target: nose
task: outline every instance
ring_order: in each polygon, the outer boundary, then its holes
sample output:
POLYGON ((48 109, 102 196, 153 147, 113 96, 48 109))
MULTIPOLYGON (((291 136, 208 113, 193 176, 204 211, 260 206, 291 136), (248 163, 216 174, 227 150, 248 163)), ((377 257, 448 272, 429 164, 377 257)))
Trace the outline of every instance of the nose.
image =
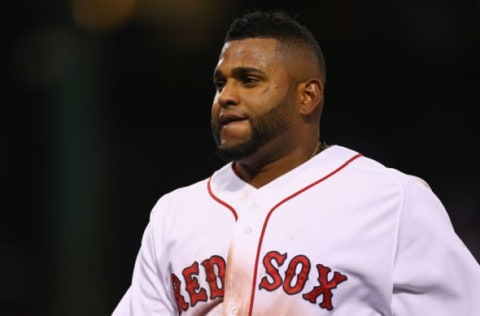
POLYGON ((237 85, 233 82, 229 81, 230 82, 225 83, 221 90, 217 91, 216 95, 216 99, 218 103, 221 107, 226 107, 234 105, 237 105, 239 102, 239 98, 238 89, 237 85))

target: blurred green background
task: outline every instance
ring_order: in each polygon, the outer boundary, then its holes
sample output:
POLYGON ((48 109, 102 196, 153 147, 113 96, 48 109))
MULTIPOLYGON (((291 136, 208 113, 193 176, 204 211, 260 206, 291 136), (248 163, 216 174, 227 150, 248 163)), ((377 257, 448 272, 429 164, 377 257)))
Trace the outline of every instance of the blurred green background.
POLYGON ((323 47, 327 63, 326 105, 322 126, 322 138, 327 142, 349 146, 388 165, 419 176, 427 180, 449 211, 455 229, 478 260, 480 256, 480 169, 477 156, 480 128, 478 122, 480 75, 480 2, 444 0, 429 1, 397 0, 350 1, 131 0, 17 1, 2 2, 2 73, 0 89, 1 121, 0 316, 84 316, 109 315, 129 285, 136 253, 152 206, 163 193, 206 177, 222 163, 216 158, 209 128, 209 112, 213 94, 212 74, 227 24, 247 8, 283 9, 295 15, 315 33, 323 47))

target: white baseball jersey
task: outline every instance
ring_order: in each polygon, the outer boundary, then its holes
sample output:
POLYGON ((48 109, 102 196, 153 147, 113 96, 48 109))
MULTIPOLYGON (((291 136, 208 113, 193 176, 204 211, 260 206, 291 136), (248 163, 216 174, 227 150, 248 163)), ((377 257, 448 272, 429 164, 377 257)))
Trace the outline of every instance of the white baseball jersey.
POLYGON ((134 269, 131 285, 114 311, 113 316, 194 315, 269 315, 370 316, 379 315, 402 316, 480 316, 480 266, 455 232, 446 211, 439 200, 425 183, 414 177, 384 166, 345 147, 333 145, 303 164, 260 188, 254 188, 240 179, 230 163, 218 170, 209 178, 162 196, 154 207, 144 234, 134 269))

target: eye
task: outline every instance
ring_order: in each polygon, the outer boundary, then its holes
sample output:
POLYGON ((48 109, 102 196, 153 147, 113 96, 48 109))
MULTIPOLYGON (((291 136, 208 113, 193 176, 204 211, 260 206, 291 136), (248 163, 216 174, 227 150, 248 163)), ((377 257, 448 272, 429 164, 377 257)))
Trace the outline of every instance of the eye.
POLYGON ((242 83, 246 86, 253 86, 257 84, 260 80, 261 79, 256 76, 249 75, 242 77, 242 83))
POLYGON ((216 79, 218 80, 214 80, 214 86, 216 91, 220 92, 224 88, 226 81, 224 80, 216 79))

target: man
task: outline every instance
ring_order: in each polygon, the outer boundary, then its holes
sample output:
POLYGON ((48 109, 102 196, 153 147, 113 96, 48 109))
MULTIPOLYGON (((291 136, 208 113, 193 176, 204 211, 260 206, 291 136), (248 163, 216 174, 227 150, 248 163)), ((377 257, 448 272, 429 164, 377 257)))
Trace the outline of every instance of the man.
POLYGON ((284 13, 252 11, 235 20, 229 29, 214 72, 215 95, 211 112, 211 126, 220 156, 228 162, 207 179, 163 195, 153 208, 135 265, 131 285, 112 315, 299 315, 368 316, 377 315, 414 316, 480 316, 480 267, 454 231, 445 209, 426 183, 417 178, 385 166, 354 151, 339 145, 321 145, 319 124, 324 102, 325 66, 321 50, 316 40, 306 28, 284 13))

